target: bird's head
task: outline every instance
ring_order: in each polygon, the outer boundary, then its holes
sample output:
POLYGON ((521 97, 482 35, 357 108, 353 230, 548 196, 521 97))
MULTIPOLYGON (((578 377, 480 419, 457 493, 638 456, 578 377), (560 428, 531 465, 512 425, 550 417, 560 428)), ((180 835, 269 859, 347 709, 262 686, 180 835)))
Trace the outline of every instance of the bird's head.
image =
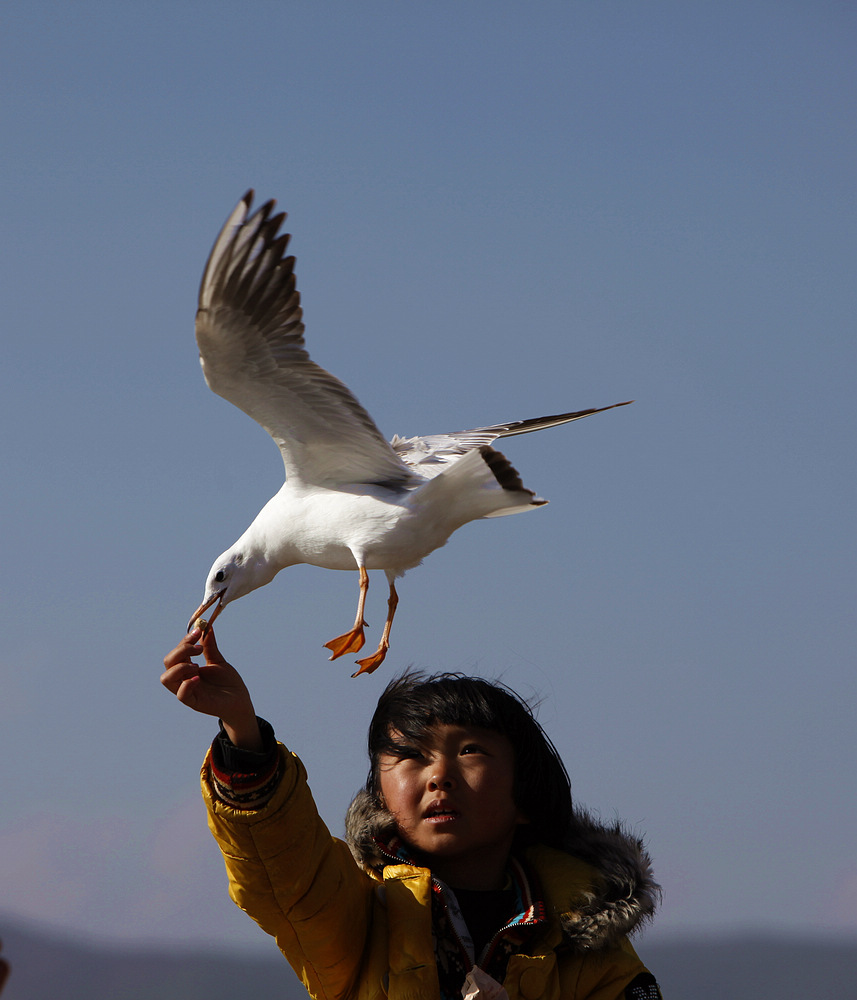
POLYGON ((234 546, 216 559, 209 572, 206 583, 204 599, 189 621, 188 632, 194 627, 198 618, 213 605, 215 606, 208 620, 209 627, 227 604, 245 595, 260 586, 262 581, 257 580, 255 560, 249 558, 242 548, 234 546))

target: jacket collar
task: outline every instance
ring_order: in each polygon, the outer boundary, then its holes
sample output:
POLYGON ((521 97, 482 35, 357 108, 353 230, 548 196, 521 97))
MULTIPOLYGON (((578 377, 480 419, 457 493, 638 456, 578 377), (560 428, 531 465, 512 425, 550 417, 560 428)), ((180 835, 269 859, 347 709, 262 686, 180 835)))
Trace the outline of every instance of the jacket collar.
MULTIPOLYGON (((591 951, 614 946, 620 939, 637 931, 652 917, 660 898, 660 888, 653 878, 650 859, 642 841, 628 832, 619 823, 603 825, 583 810, 577 808, 562 851, 537 844, 523 851, 525 866, 531 866, 541 887, 548 916, 556 916, 566 946, 575 951, 591 951)), ((397 835, 394 819, 367 791, 361 789, 350 806, 346 818, 346 839, 354 857, 365 870, 380 878, 384 867, 391 864, 413 863, 397 835)))

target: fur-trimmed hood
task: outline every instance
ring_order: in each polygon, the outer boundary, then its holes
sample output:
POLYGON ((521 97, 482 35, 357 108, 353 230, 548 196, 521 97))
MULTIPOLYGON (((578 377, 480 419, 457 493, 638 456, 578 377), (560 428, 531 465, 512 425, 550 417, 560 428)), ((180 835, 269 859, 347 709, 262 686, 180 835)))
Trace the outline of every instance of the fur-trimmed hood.
MULTIPOLYGON (((583 810, 575 809, 573 822, 561 851, 539 845, 524 848, 523 859, 534 867, 541 880, 548 910, 558 917, 566 944, 574 951, 585 952, 613 946, 624 937, 632 934, 652 918, 661 895, 660 887, 653 879, 650 859, 642 841, 629 832, 619 823, 604 825, 583 810), (581 889, 581 862, 588 867, 589 885, 581 889)), ((392 815, 364 789, 355 796, 346 816, 346 840, 353 855, 362 868, 380 878, 384 867, 398 862, 382 849, 397 833, 392 815)))

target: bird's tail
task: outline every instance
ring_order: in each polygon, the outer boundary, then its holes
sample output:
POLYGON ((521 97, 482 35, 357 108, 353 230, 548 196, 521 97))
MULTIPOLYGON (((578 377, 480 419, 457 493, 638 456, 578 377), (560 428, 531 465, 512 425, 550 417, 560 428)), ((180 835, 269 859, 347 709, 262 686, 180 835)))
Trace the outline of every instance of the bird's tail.
POLYGON ((488 446, 481 446, 468 452, 419 489, 414 499, 415 505, 443 509, 446 517, 460 525, 474 519, 506 515, 534 509, 548 503, 523 485, 520 475, 502 453, 488 446))

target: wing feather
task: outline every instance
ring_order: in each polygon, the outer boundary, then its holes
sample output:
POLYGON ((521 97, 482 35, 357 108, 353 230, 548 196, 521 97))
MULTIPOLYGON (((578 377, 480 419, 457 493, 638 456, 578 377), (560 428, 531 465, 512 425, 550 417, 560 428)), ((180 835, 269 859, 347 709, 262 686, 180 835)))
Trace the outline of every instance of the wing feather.
POLYGON ((634 401, 626 401, 605 407, 588 409, 543 417, 520 420, 452 433, 409 438, 394 437, 391 443, 394 450, 405 463, 421 474, 430 477, 437 475, 447 465, 472 449, 490 445, 498 438, 533 432, 571 422, 599 412, 626 405, 634 401))
POLYGON ((305 348, 302 311, 294 271, 295 257, 285 255, 290 235, 278 234, 286 213, 272 214, 276 202, 268 201, 248 217, 254 192, 249 191, 230 215, 216 240, 202 276, 196 322, 196 337, 203 371, 209 387, 260 423, 279 446, 288 476, 305 482, 330 484, 377 483, 405 487, 414 475, 380 433, 373 420, 346 385, 311 360, 305 348))

